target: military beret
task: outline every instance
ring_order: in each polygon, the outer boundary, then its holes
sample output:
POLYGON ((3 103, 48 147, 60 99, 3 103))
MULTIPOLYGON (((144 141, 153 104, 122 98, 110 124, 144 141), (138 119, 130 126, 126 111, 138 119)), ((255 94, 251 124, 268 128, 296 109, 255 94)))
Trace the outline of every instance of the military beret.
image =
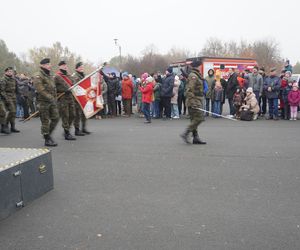
POLYGON ((40 63, 41 65, 50 63, 50 59, 49 58, 45 58, 41 60, 40 63))
POLYGON ((76 69, 83 65, 83 63, 82 62, 78 62, 75 66, 75 70, 76 69))
POLYGON ((59 66, 66 65, 66 62, 63 60, 59 62, 58 65, 59 66))
POLYGON ((6 72, 10 70, 14 70, 13 69, 12 67, 7 67, 4 71, 6 72))

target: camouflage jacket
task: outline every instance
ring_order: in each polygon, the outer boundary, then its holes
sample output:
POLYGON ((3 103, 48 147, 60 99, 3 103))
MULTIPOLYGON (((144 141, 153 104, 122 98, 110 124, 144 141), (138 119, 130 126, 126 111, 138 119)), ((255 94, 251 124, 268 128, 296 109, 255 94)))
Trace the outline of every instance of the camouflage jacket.
POLYGON ((33 80, 34 86, 37 92, 37 101, 40 102, 45 102, 50 103, 55 102, 57 97, 56 88, 53 78, 51 75, 47 75, 46 73, 41 70, 37 73, 34 76, 33 80))
POLYGON ((72 76, 73 84, 75 84, 84 78, 85 77, 81 75, 77 72, 75 72, 72 76))
POLYGON ((188 80, 187 82, 185 95, 186 97, 186 103, 188 107, 203 108, 203 100, 204 92, 203 81, 200 74, 199 70, 193 68, 188 76, 188 80))
MULTIPOLYGON (((54 81, 56 86, 57 94, 63 93, 69 89, 70 87, 66 81, 57 73, 54 78, 54 81)), ((72 100, 72 94, 70 91, 69 93, 65 93, 64 98, 72 100)), ((71 76, 67 75, 65 76, 72 82, 71 76)))
POLYGON ((17 88, 17 84, 16 80, 12 77, 10 77, 4 76, 0 81, 0 93, 1 99, 7 100, 10 98, 16 98, 17 88))

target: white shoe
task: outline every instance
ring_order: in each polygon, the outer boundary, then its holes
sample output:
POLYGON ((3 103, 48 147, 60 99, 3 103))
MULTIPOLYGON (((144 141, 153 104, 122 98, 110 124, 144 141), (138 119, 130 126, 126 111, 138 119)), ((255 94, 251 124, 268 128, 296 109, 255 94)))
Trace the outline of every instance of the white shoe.
POLYGON ((175 116, 174 115, 173 119, 179 119, 181 117, 175 116))

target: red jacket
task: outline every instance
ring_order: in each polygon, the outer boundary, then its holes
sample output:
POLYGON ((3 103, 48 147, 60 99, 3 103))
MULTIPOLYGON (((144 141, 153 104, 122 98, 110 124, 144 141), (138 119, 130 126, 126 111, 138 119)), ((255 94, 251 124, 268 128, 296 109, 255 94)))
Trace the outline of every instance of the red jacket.
POLYGON ((133 89, 134 87, 132 82, 131 79, 123 79, 122 82, 122 98, 125 99, 131 99, 133 94, 133 89))
POLYGON ((297 91, 291 90, 288 94, 288 100, 290 105, 293 106, 298 106, 300 102, 300 92, 298 89, 297 91))
POLYGON ((149 83, 144 87, 139 87, 139 88, 142 93, 142 102, 145 103, 150 103, 152 102, 153 88, 153 83, 149 83))

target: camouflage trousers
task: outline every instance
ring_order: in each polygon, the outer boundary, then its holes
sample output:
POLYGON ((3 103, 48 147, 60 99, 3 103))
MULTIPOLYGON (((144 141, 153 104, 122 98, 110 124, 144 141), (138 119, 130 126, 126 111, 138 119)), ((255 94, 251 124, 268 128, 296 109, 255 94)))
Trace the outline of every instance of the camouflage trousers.
POLYGON ((7 123, 11 123, 11 124, 15 123, 16 113, 16 98, 10 97, 6 99, 5 103, 6 109, 8 112, 7 119, 7 123))
POLYGON ((67 99, 63 97, 60 99, 58 103, 59 113, 62 120, 62 126, 65 130, 69 131, 75 118, 75 105, 73 100, 71 99, 67 99))
POLYGON ((76 102, 75 107, 75 113, 74 126, 76 129, 80 129, 80 120, 82 124, 82 128, 85 128, 86 126, 86 120, 87 120, 82 110, 82 109, 78 103, 79 102, 76 102))
POLYGON ((188 127, 188 131, 193 133, 197 132, 197 129, 200 124, 200 123, 204 121, 204 112, 194 108, 190 107, 188 109, 190 117, 190 121, 191 121, 190 125, 188 127))
POLYGON ((2 125, 6 124, 6 119, 7 113, 4 102, 1 100, 0 101, 0 124, 4 124, 2 125))
POLYGON ((59 116, 58 109, 56 104, 50 104, 45 102, 41 102, 37 105, 39 106, 39 110, 41 123, 41 131, 42 135, 44 135, 51 134, 56 127, 59 120, 59 116))

